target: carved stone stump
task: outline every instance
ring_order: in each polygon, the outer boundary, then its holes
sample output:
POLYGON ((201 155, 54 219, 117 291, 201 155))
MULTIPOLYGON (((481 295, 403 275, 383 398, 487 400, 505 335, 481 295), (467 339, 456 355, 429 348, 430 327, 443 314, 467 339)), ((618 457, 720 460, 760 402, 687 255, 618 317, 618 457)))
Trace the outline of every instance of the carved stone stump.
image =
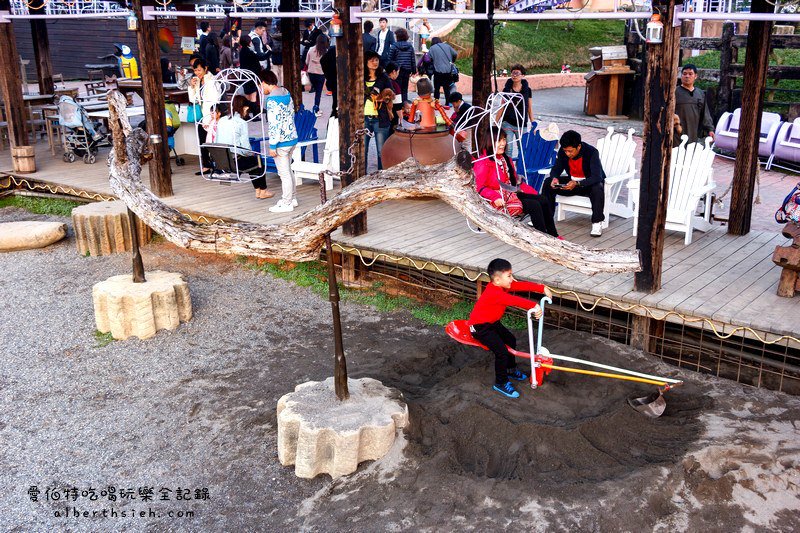
POLYGON ((93 286, 93 298, 96 326, 100 332, 110 332, 115 339, 122 340, 135 336, 144 339, 154 336, 159 329, 175 330, 180 323, 190 320, 192 315, 191 299, 188 285, 181 274, 161 271, 151 271, 146 273, 146 283, 134 283, 130 274, 114 276, 93 286))
POLYGON ((295 465, 296 476, 303 478, 312 478, 324 472, 334 478, 355 472, 360 462, 382 458, 393 445, 397 430, 408 425, 408 409, 399 391, 386 387, 376 380, 369 378, 347 380, 351 398, 343 402, 336 400, 333 377, 321 382, 308 382, 296 386, 295 391, 280 398, 277 405, 278 423, 278 456, 282 465, 295 465))
MULTIPOLYGON (((82 255, 100 256, 131 251, 131 236, 130 227, 126 204, 120 200, 109 202, 94 202, 77 207, 72 210, 72 218, 76 239, 78 252, 82 255)), ((140 244, 146 244, 150 239, 153 231, 137 218, 137 225, 140 244)))
POLYGON ((795 293, 800 291, 800 223, 787 223, 781 232, 784 236, 794 241, 788 246, 776 246, 772 259, 774 263, 783 269, 781 273, 780 282, 777 291, 778 296, 785 297, 793 297, 795 293))

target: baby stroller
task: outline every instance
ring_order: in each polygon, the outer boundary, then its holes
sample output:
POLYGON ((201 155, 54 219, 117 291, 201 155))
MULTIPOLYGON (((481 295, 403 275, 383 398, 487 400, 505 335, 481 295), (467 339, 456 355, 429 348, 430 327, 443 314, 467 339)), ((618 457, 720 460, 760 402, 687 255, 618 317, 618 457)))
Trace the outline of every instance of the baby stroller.
POLYGON ((178 107, 176 104, 167 102, 165 105, 168 149, 175 155, 175 162, 177 166, 182 166, 185 164, 185 160, 176 153, 175 146, 174 133, 181 125, 178 107))
POLYGON ((66 151, 63 157, 65 162, 73 162, 81 156, 86 164, 95 164, 99 145, 104 139, 104 135, 100 134, 91 121, 85 109, 69 96, 61 96, 58 106, 60 124, 65 128, 65 139, 66 151))

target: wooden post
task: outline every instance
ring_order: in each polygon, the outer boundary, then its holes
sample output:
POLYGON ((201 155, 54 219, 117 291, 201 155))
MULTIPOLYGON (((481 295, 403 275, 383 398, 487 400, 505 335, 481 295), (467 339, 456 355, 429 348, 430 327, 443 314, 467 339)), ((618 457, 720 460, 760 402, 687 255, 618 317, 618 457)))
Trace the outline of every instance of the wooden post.
MULTIPOLYGON (((291 93, 295 106, 295 111, 298 111, 303 103, 303 88, 301 84, 300 43, 301 38, 299 18, 281 18, 281 28, 283 48, 283 67, 284 87, 291 93)), ((299 12, 299 0, 280 0, 280 10, 287 12, 299 12)))
POLYGON ((645 87, 643 153, 638 220, 638 232, 636 245, 641 255, 642 271, 635 273, 635 290, 653 293, 660 288, 670 165, 673 137, 672 119, 675 109, 675 96, 680 40, 680 27, 674 27, 672 23, 676 0, 668 0, 658 7, 664 16, 664 28, 663 43, 647 45, 647 73, 645 87))
POLYGON ((730 75, 730 65, 732 64, 734 51, 732 45, 732 41, 734 33, 734 22, 724 22, 722 32, 720 54, 720 74, 718 94, 714 116, 715 121, 720 117, 722 113, 732 111, 731 107, 733 86, 736 78, 730 75))
MULTIPOLYGON (((47 27, 45 20, 30 20, 35 61, 37 72, 37 79, 39 87, 39 94, 53 94, 54 87, 52 65, 47 27)), ((46 3, 44 2, 36 6, 31 5, 29 8, 30 14, 45 14, 45 8, 46 3)))
POLYGON ((173 195, 169 154, 166 129, 165 97, 162 81, 160 61, 160 50, 158 40, 158 20, 143 20, 142 11, 142 5, 155 5, 155 0, 133 0, 133 8, 139 21, 139 27, 136 33, 139 52, 139 65, 142 82, 146 124, 148 135, 161 135, 161 142, 152 145, 153 157, 149 162, 150 190, 159 197, 165 197, 173 195))
MULTIPOLYGON (((755 180, 759 165, 758 154, 761 123, 773 21, 750 21, 748 32, 744 69, 742 100, 739 135, 734 170, 728 228, 728 233, 735 235, 746 235, 750 229, 755 180)), ((752 0, 751 13, 771 13, 775 7, 764 0, 752 0)))
MULTIPOLYGON (((493 31, 492 22, 488 20, 476 20, 475 25, 473 54, 472 105, 485 106, 487 98, 492 92, 492 73, 494 62, 493 31)), ((475 0, 475 12, 493 14, 494 0, 475 0)))
MULTIPOLYGON (((5 116, 8 123, 8 131, 11 147, 29 146, 26 111, 23 97, 20 64, 12 23, 0 23, 0 87, 5 105, 5 116)), ((10 0, 0 0, 0 10, 10 11, 10 0)))
MULTIPOLYGON (((336 57, 340 138, 339 148, 341 169, 346 171, 350 166, 349 147, 356 138, 356 131, 365 129, 364 109, 364 60, 362 38, 362 26, 357 20, 351 23, 349 6, 360 6, 360 0, 335 0, 335 8, 340 10, 344 35, 336 39, 336 57)), ((355 151, 356 158, 352 173, 341 177, 342 187, 349 185, 364 175, 366 170, 365 144, 363 136, 355 151)), ((343 227, 344 235, 357 236, 367 232, 367 213, 363 212, 346 222, 343 227)))
POLYGON ((631 327, 630 346, 648 353, 656 353, 657 349, 658 339, 663 338, 665 323, 663 320, 657 320, 651 317, 633 314, 631 317, 631 327))

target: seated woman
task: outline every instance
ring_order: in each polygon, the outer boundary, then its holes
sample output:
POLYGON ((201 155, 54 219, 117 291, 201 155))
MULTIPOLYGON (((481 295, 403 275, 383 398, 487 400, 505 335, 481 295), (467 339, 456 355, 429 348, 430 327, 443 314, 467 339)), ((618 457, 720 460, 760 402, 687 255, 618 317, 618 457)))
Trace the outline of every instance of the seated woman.
MULTIPOLYGON (((249 115, 250 103, 246 97, 241 95, 235 95, 232 101, 230 113, 220 119, 217 125, 216 138, 216 143, 235 146, 232 152, 236 154, 237 162, 237 167, 241 173, 244 169, 250 169, 259 166, 258 155, 252 154, 248 131, 248 125, 245 119, 249 115)), ((251 181, 256 191, 256 199, 271 198, 275 194, 267 190, 266 177, 263 175, 251 181)))
POLYGON ((509 215, 514 216, 524 213, 530 216, 530 223, 535 229, 561 239, 556 229, 553 217, 553 212, 547 203, 534 189, 523 182, 519 186, 519 192, 513 192, 505 190, 500 187, 500 182, 517 188, 517 178, 514 166, 509 156, 505 153, 507 142, 506 137, 499 128, 493 126, 485 138, 479 151, 481 159, 474 163, 475 180, 477 192, 484 198, 492 202, 493 206, 498 209, 505 207, 509 215), (484 157, 489 153, 491 157, 484 157))

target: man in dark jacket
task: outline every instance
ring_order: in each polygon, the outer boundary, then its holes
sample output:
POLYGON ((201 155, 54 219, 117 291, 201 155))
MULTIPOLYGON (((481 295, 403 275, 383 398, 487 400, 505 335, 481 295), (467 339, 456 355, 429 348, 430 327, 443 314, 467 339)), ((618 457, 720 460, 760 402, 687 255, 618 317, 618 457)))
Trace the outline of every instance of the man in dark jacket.
POLYGON ((594 237, 601 237, 602 223, 605 219, 604 212, 605 193, 604 188, 605 174, 602 167, 598 151, 595 147, 582 142, 580 134, 570 129, 562 135, 555 165, 551 169, 549 178, 545 180, 542 189, 542 194, 555 214, 556 195, 569 196, 581 196, 588 197, 591 204, 592 214, 591 218, 592 226, 590 234, 594 237), (566 175, 562 176, 565 171, 566 175))
POLYGON ((705 94, 702 89, 696 88, 694 84, 697 77, 697 68, 692 64, 685 64, 681 71, 681 84, 676 88, 675 97, 675 112, 680 118, 680 124, 683 134, 687 135, 689 143, 701 141, 707 136, 714 137, 714 125, 706 101, 705 94))
POLYGON ((207 39, 210 28, 209 22, 205 21, 201 21, 199 26, 200 28, 201 34, 199 38, 198 51, 199 49, 199 56, 205 60, 206 58, 205 51, 206 53, 207 39))
POLYGON ((306 56, 310 48, 316 45, 317 37, 322 34, 321 29, 316 26, 313 18, 305 21, 305 29, 302 34, 301 43, 302 52, 301 53, 301 65, 306 65, 306 56))
POLYGON ((377 47, 376 51, 380 57, 380 62, 381 66, 385 66, 389 59, 388 57, 391 46, 395 41, 395 35, 389 28, 388 23, 388 19, 382 16, 379 20, 379 31, 377 37, 377 47))
POLYGON ((378 42, 376 38, 370 34, 374 27, 373 22, 369 20, 364 23, 362 39, 363 42, 364 52, 373 51, 377 51, 378 42))
POLYGON ((460 92, 454 91, 447 97, 446 102, 452 106, 454 111, 450 118, 455 126, 458 122, 466 113, 471 106, 470 104, 463 101, 463 97, 460 92))

